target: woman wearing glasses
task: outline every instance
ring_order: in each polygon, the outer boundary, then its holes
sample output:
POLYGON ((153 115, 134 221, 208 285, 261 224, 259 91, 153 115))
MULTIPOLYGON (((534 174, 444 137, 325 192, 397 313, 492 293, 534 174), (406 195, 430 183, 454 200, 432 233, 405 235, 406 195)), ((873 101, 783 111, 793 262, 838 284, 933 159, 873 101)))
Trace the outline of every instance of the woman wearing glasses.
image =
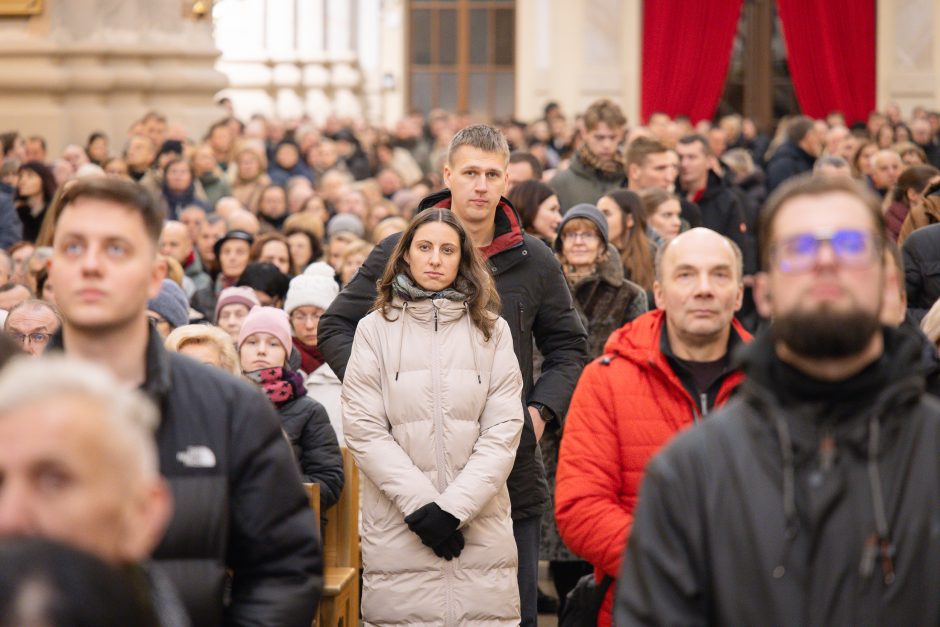
POLYGON ((291 280, 284 306, 290 320, 293 348, 300 356, 299 370, 305 375, 306 394, 321 404, 326 410, 340 445, 344 444, 340 399, 341 383, 324 359, 317 346, 317 330, 320 318, 339 292, 333 268, 324 262, 316 262, 309 266, 305 272, 291 280))
MULTIPOLYGON (((605 216, 597 207, 587 204, 577 204, 564 215, 554 246, 572 295, 573 302, 588 332, 589 355, 591 359, 603 354, 605 343, 612 332, 647 311, 648 303, 645 289, 624 277, 624 269, 615 246, 608 242, 608 224, 605 216)), ((550 561, 550 570, 560 601, 559 614, 563 611, 565 597, 583 575, 591 572, 591 567, 569 551, 561 541, 553 516, 554 505, 543 518, 540 558, 550 561)), ((558 460, 558 451, 562 434, 560 430, 548 428, 540 441, 540 445, 552 494, 558 460)), ((549 425, 558 425, 556 420, 549 425)))

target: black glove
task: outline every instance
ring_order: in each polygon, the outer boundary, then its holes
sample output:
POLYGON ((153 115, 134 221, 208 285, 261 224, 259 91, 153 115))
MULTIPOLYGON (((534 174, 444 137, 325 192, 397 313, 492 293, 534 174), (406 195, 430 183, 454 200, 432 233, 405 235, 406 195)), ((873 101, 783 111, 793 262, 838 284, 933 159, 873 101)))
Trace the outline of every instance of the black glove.
POLYGON ((417 534, 425 545, 434 549, 447 540, 456 532, 460 521, 452 515, 444 511, 435 503, 431 502, 404 518, 410 530, 417 534))
POLYGON ((465 545, 464 535, 458 530, 453 532, 451 536, 432 549, 437 556, 443 558, 448 561, 459 556, 465 545))

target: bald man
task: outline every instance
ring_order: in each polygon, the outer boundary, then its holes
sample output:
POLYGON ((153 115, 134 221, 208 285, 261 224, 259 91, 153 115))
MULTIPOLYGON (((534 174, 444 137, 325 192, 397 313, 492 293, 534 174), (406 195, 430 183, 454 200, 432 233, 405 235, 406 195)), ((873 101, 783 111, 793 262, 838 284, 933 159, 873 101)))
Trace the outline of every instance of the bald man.
POLYGON ((658 309, 641 316, 611 334, 605 355, 586 366, 572 398, 565 426, 565 444, 560 453, 556 481, 556 522, 566 546, 593 565, 608 587, 598 625, 609 625, 614 585, 633 522, 633 513, 644 468, 649 459, 679 431, 706 417, 714 408, 725 403, 743 376, 731 367, 730 354, 739 345, 750 340, 750 336, 733 317, 743 304, 742 253, 731 240, 707 228, 694 228, 661 246, 656 259, 654 293, 658 309))
POLYGON ((236 209, 231 212, 226 220, 229 231, 236 230, 241 230, 247 232, 253 236, 257 236, 260 229, 260 224, 257 217, 249 211, 245 209, 236 209))
POLYGON ((211 286, 211 278, 205 271, 202 263, 195 249, 189 228, 181 222, 171 220, 166 222, 160 236, 159 245, 161 254, 177 260, 183 266, 185 274, 192 282, 192 289, 187 291, 187 296, 191 297, 194 292, 211 286))
POLYGON ((893 186, 895 185, 903 167, 903 163, 900 156, 896 151, 888 149, 882 149, 870 157, 872 184, 875 190, 880 196, 884 197, 893 186))

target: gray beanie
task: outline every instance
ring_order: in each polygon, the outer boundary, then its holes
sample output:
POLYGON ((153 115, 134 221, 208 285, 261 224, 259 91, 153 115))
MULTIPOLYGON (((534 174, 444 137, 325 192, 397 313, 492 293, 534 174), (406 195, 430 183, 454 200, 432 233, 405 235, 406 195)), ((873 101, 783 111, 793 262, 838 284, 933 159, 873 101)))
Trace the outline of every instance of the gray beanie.
POLYGON ((360 238, 364 236, 365 230, 361 219, 356 215, 349 213, 341 213, 333 216, 329 221, 327 225, 327 235, 329 239, 338 232, 349 232, 360 238))
POLYGON ((608 227, 607 220, 603 213, 595 206, 587 203, 580 203, 570 208, 564 215, 563 219, 558 228, 558 237, 555 238, 554 247, 557 252, 561 252, 563 245, 561 234, 566 224, 573 219, 578 218, 586 219, 592 222, 597 228, 600 234, 603 244, 602 249, 606 249, 608 245, 608 227))
POLYGON ((147 308, 161 315, 174 329, 189 323, 189 304, 185 294, 181 287, 170 279, 164 279, 159 294, 154 298, 148 301, 147 308))

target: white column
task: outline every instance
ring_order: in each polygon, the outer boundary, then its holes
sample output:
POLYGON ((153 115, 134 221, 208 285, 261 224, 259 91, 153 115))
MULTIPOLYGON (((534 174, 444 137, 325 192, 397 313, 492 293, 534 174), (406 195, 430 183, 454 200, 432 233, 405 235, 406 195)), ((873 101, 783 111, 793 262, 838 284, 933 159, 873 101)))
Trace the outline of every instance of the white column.
POLYGON ((876 29, 877 107, 883 110, 890 102, 896 102, 901 106, 903 114, 907 116, 912 108, 919 105, 934 109, 940 108, 940 44, 935 39, 940 30, 940 9, 934 0, 877 0, 876 29))
POLYGON ((403 116, 405 111, 405 74, 407 67, 405 34, 406 4, 403 0, 382 0, 381 33, 381 67, 383 91, 382 106, 383 122, 388 125, 393 124, 403 116))
POLYGON ((359 0, 359 4, 357 16, 359 22, 354 26, 358 29, 357 38, 357 50, 360 70, 362 74, 362 98, 363 114, 370 123, 382 123, 382 69, 381 64, 382 0, 359 0))

